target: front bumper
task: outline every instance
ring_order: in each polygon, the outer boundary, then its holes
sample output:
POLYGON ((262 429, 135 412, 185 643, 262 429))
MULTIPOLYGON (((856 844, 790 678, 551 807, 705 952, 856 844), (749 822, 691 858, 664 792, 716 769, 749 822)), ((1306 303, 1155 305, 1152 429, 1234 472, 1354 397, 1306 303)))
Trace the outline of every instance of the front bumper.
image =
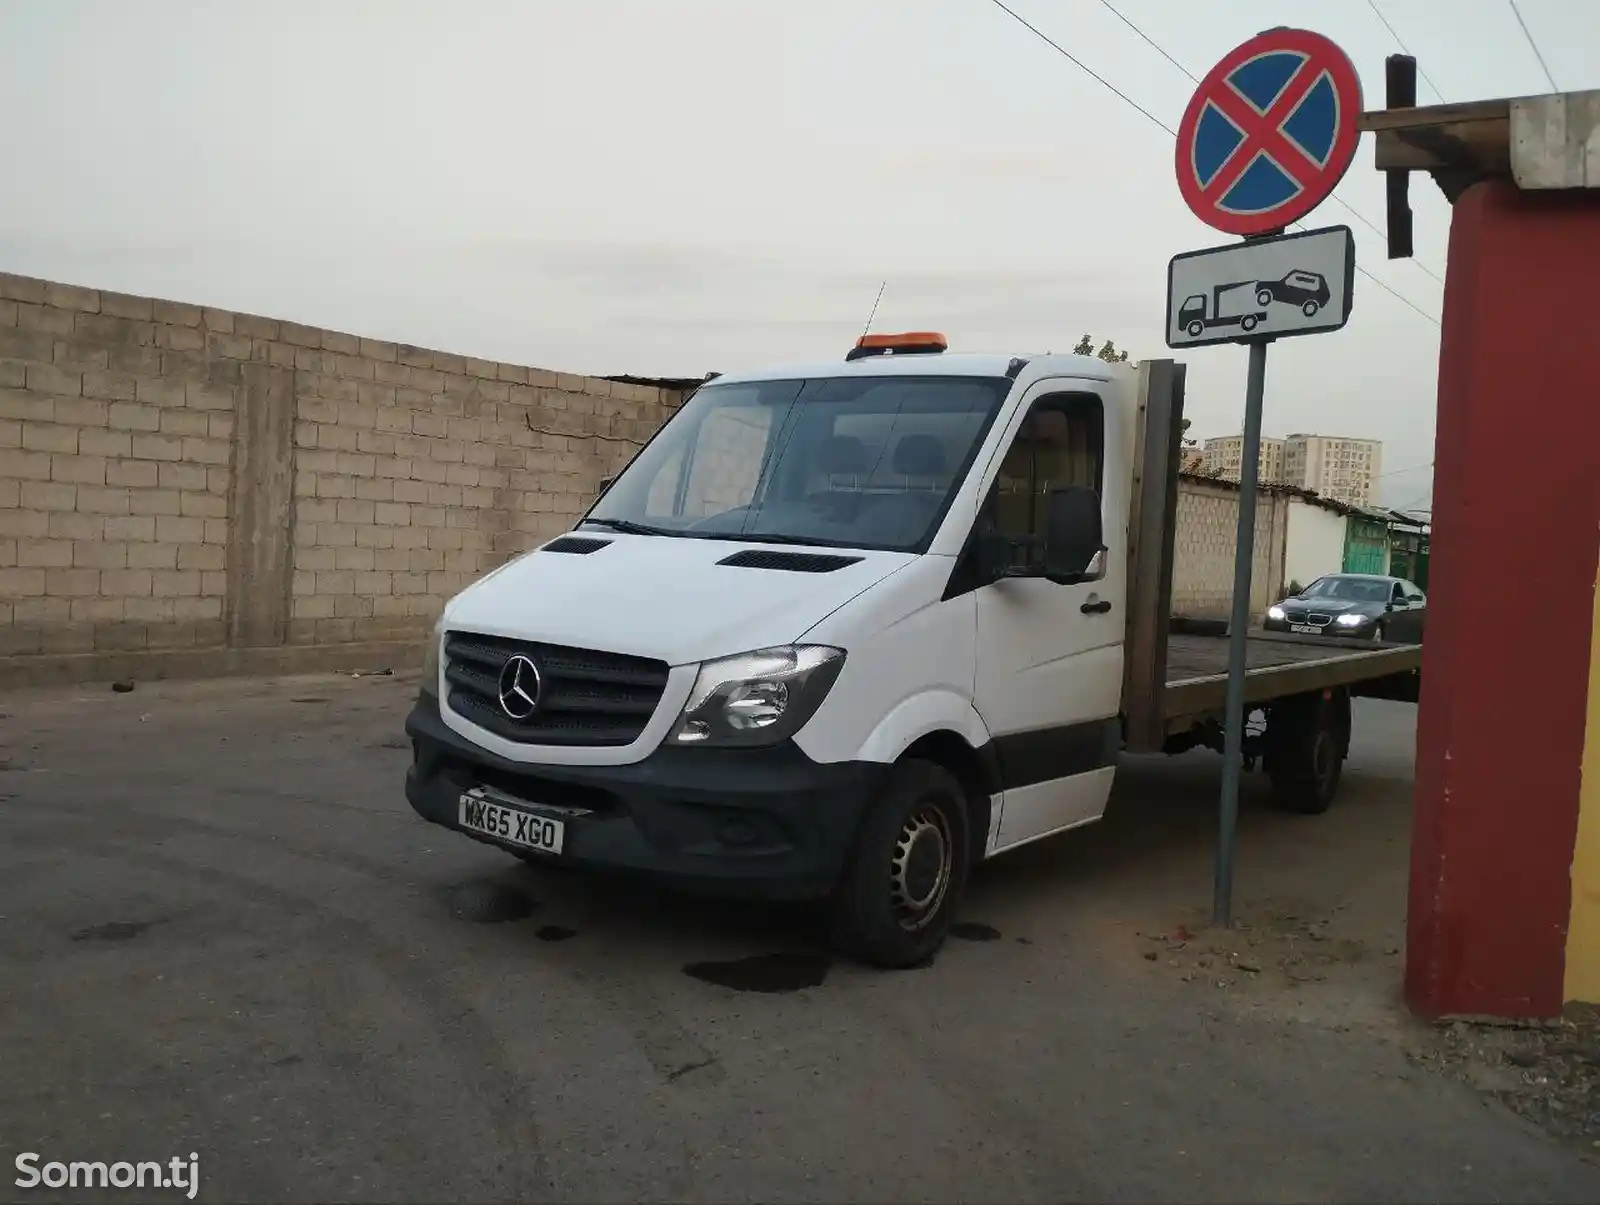
MULTIPOLYGON (((1315 627, 1315 631, 1307 634, 1329 637, 1349 637, 1371 640, 1379 622, 1377 617, 1366 617, 1359 625, 1344 625, 1334 622, 1319 626, 1315 625, 1297 625, 1315 627)), ((1294 629, 1287 620, 1276 620, 1269 617, 1263 620, 1263 630, 1270 632, 1290 632, 1294 629)))
POLYGON ((765 749, 659 749, 641 762, 613 767, 514 763, 477 747, 443 724, 436 695, 423 691, 405 724, 415 757, 406 777, 406 798, 422 818, 492 845, 499 842, 458 825, 458 800, 465 789, 482 785, 512 796, 536 812, 545 807, 588 809, 588 815, 549 812, 566 823, 564 850, 554 861, 584 868, 635 874, 696 891, 769 899, 816 899, 830 893, 840 876, 861 815, 886 778, 889 767, 870 762, 816 763, 790 741, 765 749))

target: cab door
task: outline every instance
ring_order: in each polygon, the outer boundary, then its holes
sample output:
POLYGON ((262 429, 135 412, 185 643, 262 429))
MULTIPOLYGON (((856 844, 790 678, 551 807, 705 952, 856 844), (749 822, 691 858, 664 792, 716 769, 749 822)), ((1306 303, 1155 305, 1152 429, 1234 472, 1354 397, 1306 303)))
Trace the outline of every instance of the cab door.
POLYGON ((1099 391, 1103 383, 1048 381, 1036 385, 1021 408, 1004 455, 990 468, 991 481, 977 522, 1010 537, 1043 538, 1050 491, 1075 486, 1094 489, 1100 500, 1104 551, 1092 580, 1062 585, 1040 577, 1006 577, 976 590, 976 707, 993 736, 1003 795, 1000 821, 991 853, 1100 818, 1109 795, 1120 738, 1119 712, 1123 665, 1127 466, 1107 451, 1122 449, 1121 415, 1099 391))

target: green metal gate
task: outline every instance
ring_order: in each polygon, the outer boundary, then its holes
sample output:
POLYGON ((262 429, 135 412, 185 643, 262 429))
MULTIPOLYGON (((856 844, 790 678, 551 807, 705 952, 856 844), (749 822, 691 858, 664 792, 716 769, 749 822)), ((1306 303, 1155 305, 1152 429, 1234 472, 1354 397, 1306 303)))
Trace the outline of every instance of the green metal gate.
POLYGON ((1343 567, 1344 572, 1358 573, 1385 574, 1389 569, 1388 527, 1384 523, 1360 519, 1352 515, 1347 522, 1343 567))

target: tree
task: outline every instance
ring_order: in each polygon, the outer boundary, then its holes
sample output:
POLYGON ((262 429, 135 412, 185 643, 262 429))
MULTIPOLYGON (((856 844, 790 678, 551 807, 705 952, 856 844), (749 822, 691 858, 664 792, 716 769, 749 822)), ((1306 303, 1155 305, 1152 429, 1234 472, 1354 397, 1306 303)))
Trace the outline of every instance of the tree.
POLYGON ((1111 340, 1107 339, 1099 349, 1095 350, 1093 336, 1085 333, 1073 350, 1076 355, 1093 355, 1109 363, 1129 363, 1129 356, 1126 350, 1118 351, 1111 340))

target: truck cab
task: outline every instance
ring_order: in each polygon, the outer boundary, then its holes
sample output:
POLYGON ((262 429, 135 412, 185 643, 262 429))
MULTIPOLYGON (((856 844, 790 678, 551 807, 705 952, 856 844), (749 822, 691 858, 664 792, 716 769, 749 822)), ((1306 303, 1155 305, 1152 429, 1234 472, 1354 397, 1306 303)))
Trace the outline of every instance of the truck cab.
POLYGON ((529 856, 626 871, 741 895, 833 898, 840 945, 873 961, 899 965, 923 959, 941 942, 973 862, 1102 816, 1118 751, 1134 371, 1088 357, 946 355, 942 337, 870 337, 840 361, 724 375, 699 390, 618 476, 571 532, 501 566, 448 602, 431 643, 423 692, 407 724, 416 750, 406 794, 423 817, 529 856))

